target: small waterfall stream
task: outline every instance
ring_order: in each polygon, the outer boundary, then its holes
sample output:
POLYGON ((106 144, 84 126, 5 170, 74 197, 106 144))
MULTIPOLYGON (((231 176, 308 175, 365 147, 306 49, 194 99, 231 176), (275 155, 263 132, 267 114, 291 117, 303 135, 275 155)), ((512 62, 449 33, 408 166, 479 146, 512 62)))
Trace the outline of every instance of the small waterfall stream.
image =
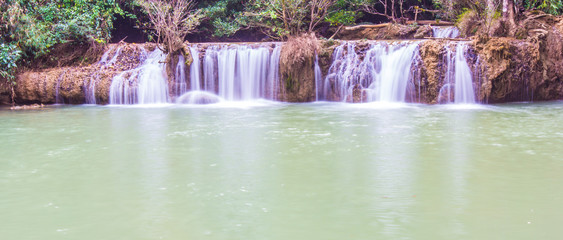
POLYGON ((210 92, 217 92, 216 83, 215 79, 218 77, 217 74, 218 70, 217 69, 217 46, 209 46, 205 54, 204 59, 203 67, 204 81, 204 90, 210 92))
POLYGON ((164 63, 166 56, 161 50, 157 49, 147 55, 146 60, 138 67, 121 73, 113 78, 110 88, 110 104, 152 104, 165 103, 169 102, 169 96, 167 78, 164 71, 165 65, 164 63))
POLYGON ((318 87, 318 86, 322 85, 323 78, 322 77, 322 71, 319 65, 318 53, 315 53, 314 72, 315 76, 315 85, 317 86, 315 90, 316 97, 316 101, 320 101, 319 96, 320 94, 319 89, 323 89, 318 87))
POLYGON ((475 104, 475 91, 474 93, 472 74, 464 54, 467 50, 467 44, 459 42, 456 47, 455 66, 455 104, 475 104))
POLYGON ((470 104, 475 104, 475 93, 473 85, 473 77, 465 56, 467 49, 466 43, 462 42, 455 43, 455 52, 450 44, 446 46, 446 51, 445 62, 447 65, 443 85, 439 91, 438 102, 443 103, 470 104))
MULTIPOLYGON (((279 91, 279 60, 281 49, 281 44, 276 44, 272 49, 263 45, 254 46, 246 45, 218 46, 207 46, 203 60, 203 66, 200 66, 199 52, 196 47, 191 47, 191 53, 194 57, 194 61, 190 68, 190 74, 191 92, 205 91, 208 93, 214 93, 223 99, 230 101, 249 101, 261 98, 275 100, 279 91), (203 70, 203 84, 201 84, 200 71, 201 67, 203 70)), ((191 97, 188 99, 193 99, 194 93, 188 93, 191 97)), ((204 97, 209 97, 209 94, 205 94, 204 97)))
POLYGON ((433 33, 433 37, 438 38, 457 38, 460 36, 460 32, 458 28, 454 26, 442 27, 437 26, 433 26, 432 29, 433 33))
POLYGON ((100 74, 101 70, 110 66, 116 63, 118 57, 121 53, 122 47, 120 46, 116 48, 112 47, 105 52, 102 56, 100 60, 97 64, 100 71, 95 72, 90 78, 89 82, 84 81, 84 86, 85 104, 96 104, 97 102, 95 93, 96 89, 96 85, 100 78, 100 74), (109 57, 113 50, 115 50, 113 55, 110 60, 109 57))
POLYGON ((333 62, 323 83, 317 85, 318 99, 323 100, 350 102, 369 102, 373 101, 392 102, 404 102, 406 97, 406 93, 408 82, 412 80, 411 67, 418 53, 419 41, 404 41, 395 43, 381 42, 374 42, 369 44, 369 48, 362 60, 356 52, 356 43, 352 42, 346 42, 336 48, 333 54, 333 62))
POLYGON ((178 62, 176 66, 175 72, 175 76, 174 89, 173 94, 176 96, 180 96, 187 92, 186 72, 185 69, 185 58, 181 53, 178 58, 178 62))
POLYGON ((193 61, 191 65, 190 66, 190 83, 191 91, 200 91, 201 89, 201 83, 200 77, 201 79, 200 70, 200 66, 199 51, 197 47, 190 46, 192 47, 189 47, 191 57, 192 57, 193 61))

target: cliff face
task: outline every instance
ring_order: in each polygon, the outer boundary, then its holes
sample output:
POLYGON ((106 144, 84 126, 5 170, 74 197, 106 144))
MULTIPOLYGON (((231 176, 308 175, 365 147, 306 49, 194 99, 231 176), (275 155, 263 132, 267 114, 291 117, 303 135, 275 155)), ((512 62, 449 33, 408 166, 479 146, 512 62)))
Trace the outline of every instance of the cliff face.
POLYGON ((315 80, 314 67, 315 55, 319 49, 319 44, 316 38, 312 35, 304 35, 297 38, 290 38, 282 47, 280 55, 280 76, 282 97, 279 100, 290 102, 309 102, 315 100, 315 80))
POLYGON ((420 47, 420 54, 422 61, 422 63, 418 70, 420 76, 420 81, 416 82, 414 87, 423 89, 422 93, 420 97, 420 101, 426 103, 438 103, 438 97, 439 91, 442 86, 442 82, 446 69, 444 68, 443 59, 444 58, 446 41, 424 41, 420 47))
POLYGON ((55 68, 51 68, 38 71, 31 71, 22 73, 17 76, 16 83, 14 87, 14 99, 17 104, 44 103, 49 104, 56 103, 77 104, 81 104, 85 103, 89 93, 95 97, 95 103, 102 104, 107 104, 109 101, 109 90, 112 78, 120 72, 137 67, 142 62, 141 53, 154 48, 152 44, 141 45, 133 44, 123 44, 121 45, 111 45, 106 53, 102 58, 99 63, 86 66, 79 66, 55 68), (89 90, 95 91, 93 95, 89 90))
POLYGON ((521 101, 537 101, 563 99, 563 19, 547 15, 533 15, 529 14, 526 19, 520 22, 516 32, 516 38, 499 37, 495 38, 477 38, 474 43, 475 48, 481 58, 483 64, 480 70, 485 76, 480 97, 490 103, 521 101))

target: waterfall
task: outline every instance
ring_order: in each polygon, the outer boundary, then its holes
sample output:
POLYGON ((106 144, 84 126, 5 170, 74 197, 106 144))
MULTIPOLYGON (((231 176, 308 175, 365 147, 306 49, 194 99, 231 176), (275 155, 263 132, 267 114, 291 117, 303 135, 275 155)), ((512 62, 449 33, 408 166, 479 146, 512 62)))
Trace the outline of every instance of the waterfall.
POLYGON ((379 50, 384 53, 381 58, 381 65, 380 80, 381 84, 379 90, 379 101, 392 102, 404 102, 405 100, 407 84, 411 77, 411 66, 414 60, 415 55, 418 51, 418 44, 413 44, 411 43, 403 46, 396 46, 391 49, 383 49, 379 50))
POLYGON ((184 57, 181 53, 178 58, 178 62, 176 66, 175 73, 174 91, 173 92, 174 96, 180 96, 186 92, 187 92, 187 86, 185 68, 185 59, 184 57))
POLYGON ((452 90, 455 79, 455 58, 451 55, 453 55, 450 45, 447 45, 446 48, 445 60, 444 60, 446 68, 443 85, 439 91, 438 99, 438 103, 450 103, 454 100, 453 98, 453 94, 452 90))
POLYGON ((224 48, 217 52, 217 58, 218 66, 217 70, 218 82, 219 87, 218 92, 220 96, 226 99, 231 100, 235 99, 235 72, 237 49, 230 49, 226 47, 222 47, 224 48))
POLYGON ((333 54, 333 62, 325 79, 324 83, 320 85, 322 88, 322 94, 317 98, 324 100, 337 100, 346 101, 351 94, 351 90, 354 86, 355 80, 357 77, 356 71, 358 70, 359 58, 355 51, 355 43, 350 42, 339 45, 335 50, 333 54), (331 82, 334 87, 335 88, 331 88, 331 82))
POLYGON ((63 98, 59 96, 60 83, 62 80, 64 76, 68 70, 67 68, 58 78, 57 81, 55 88, 55 104, 64 104, 64 99, 61 99, 63 98))
POLYGON ((267 80, 269 88, 269 93, 268 99, 274 100, 278 98, 277 95, 280 88, 279 86, 280 84, 280 77, 279 66, 281 51, 281 46, 276 46, 273 50, 272 54, 270 57, 270 65, 268 69, 268 78, 267 80))
POLYGON ((444 27, 438 27, 434 26, 433 28, 432 26, 433 33, 433 37, 438 38, 456 38, 460 36, 460 33, 458 28, 454 26, 444 27))
POLYGON ((322 89, 322 73, 321 69, 319 65, 318 55, 319 54, 315 53, 314 71, 315 77, 315 83, 316 89, 315 87, 316 93, 316 101, 319 101, 319 89, 322 89))
POLYGON ((167 79, 165 73, 165 65, 164 63, 166 56, 161 50, 157 49, 148 55, 142 65, 134 69, 122 72, 113 78, 110 90, 110 104, 146 104, 167 103, 169 98, 168 93, 168 88, 167 79))
POLYGON ((273 49, 263 45, 256 46, 244 45, 222 46, 223 47, 211 46, 207 47, 203 60, 203 90, 199 84, 199 80, 195 83, 195 79, 199 79, 200 62, 199 58, 194 58, 190 72, 192 86, 190 90, 195 91, 205 90, 204 91, 215 93, 224 99, 231 101, 248 101, 263 98, 275 100, 279 90, 279 60, 281 49, 280 45, 276 44, 273 49))
POLYGON ((456 48, 455 65, 455 103, 470 104, 475 104, 475 95, 473 87, 473 83, 472 74, 464 54, 467 49, 466 43, 458 43, 456 48))
POLYGON ((216 62, 217 58, 217 50, 216 46, 210 46, 207 50, 204 57, 203 69, 204 77, 204 90, 210 92, 216 92, 216 82, 217 76, 216 74, 217 70, 217 66, 216 62))
POLYGON ((97 64, 99 67, 99 71, 96 71, 90 78, 89 82, 84 81, 84 86, 85 104, 95 104, 97 103, 95 94, 96 90, 96 83, 99 81, 100 75, 99 75, 102 70, 112 65, 116 62, 118 57, 121 53, 122 47, 120 46, 115 49, 115 47, 110 47, 110 49, 103 54, 100 60, 97 64), (108 58, 114 49, 115 51, 111 59, 108 58))
POLYGON ((445 61, 447 65, 443 85, 439 92, 438 103, 475 104, 475 93, 473 87, 473 82, 472 73, 467 62, 465 55, 468 46, 462 42, 456 43, 455 54, 450 45, 446 46, 446 52, 445 61))
POLYGON ((317 85, 318 99, 325 100, 332 100, 348 102, 380 101, 385 102, 405 102, 408 83, 412 79, 411 67, 416 58, 419 42, 406 41, 393 43, 383 42, 375 42, 369 43, 369 49, 366 51, 363 60, 356 52, 356 44, 353 42, 346 42, 336 48, 333 54, 333 62, 323 83, 317 85))
MULTIPOLYGON (((270 43, 266 44, 232 44, 228 45, 208 44, 190 45, 189 50, 193 60, 187 74, 184 56, 178 56, 178 62, 173 69, 174 81, 168 82, 165 67, 166 55, 157 49, 149 53, 142 49, 140 65, 134 69, 121 72, 112 79, 109 95, 110 104, 144 104, 169 103, 171 99, 178 103, 192 103, 199 104, 223 101, 252 101, 260 99, 277 100, 283 92, 279 66, 282 43, 270 43)), ((420 69, 423 63, 419 51, 419 46, 422 41, 372 41, 368 42, 346 41, 336 47, 332 55, 332 63, 324 75, 321 69, 319 56, 315 55, 314 64, 316 101, 367 102, 417 102, 428 100, 421 97, 425 87, 420 69)), ((438 103, 474 103, 476 97, 473 88, 473 76, 468 62, 475 63, 474 55, 468 54, 468 45, 462 42, 447 44, 443 63, 445 73, 438 98, 438 103)), ((120 50, 116 49, 107 52, 98 63, 101 68, 109 67, 117 61, 120 50)), ((85 94, 94 93, 97 77, 93 77, 85 86, 85 94)))
POLYGON ((193 60, 190 67, 190 87, 191 91, 199 91, 201 90, 200 77, 200 66, 199 51, 197 47, 198 46, 191 46, 190 48, 189 46, 190 54, 193 60))

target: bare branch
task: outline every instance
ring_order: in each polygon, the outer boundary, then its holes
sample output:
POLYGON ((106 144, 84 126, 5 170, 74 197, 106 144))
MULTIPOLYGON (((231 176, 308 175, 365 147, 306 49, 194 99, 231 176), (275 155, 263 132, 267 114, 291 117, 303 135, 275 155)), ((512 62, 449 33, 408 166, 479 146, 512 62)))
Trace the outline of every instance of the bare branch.
POLYGON ((157 41, 164 52, 175 52, 182 48, 182 44, 187 34, 191 33, 200 22, 201 17, 198 10, 194 10, 195 5, 193 0, 141 0, 141 4, 148 16, 151 24, 151 28, 155 31, 157 41))
POLYGON ((337 1, 334 0, 311 0, 310 4, 310 17, 309 32, 312 32, 317 25, 324 20, 329 13, 328 9, 337 1))

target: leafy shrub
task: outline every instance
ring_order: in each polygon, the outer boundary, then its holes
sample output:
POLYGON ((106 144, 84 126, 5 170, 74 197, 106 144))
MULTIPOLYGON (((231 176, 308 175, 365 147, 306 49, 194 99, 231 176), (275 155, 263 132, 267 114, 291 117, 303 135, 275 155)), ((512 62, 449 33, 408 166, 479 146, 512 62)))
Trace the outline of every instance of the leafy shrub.
POLYGON ((525 0, 525 5, 527 9, 532 9, 536 8, 544 11, 551 14, 558 15, 563 14, 563 2, 560 0, 525 0))
MULTIPOLYGON (((6 0, 0 2, 0 42, 5 43, 1 50, 3 59, 15 60, 12 64, 32 64, 34 60, 50 53, 54 46, 61 44, 67 44, 68 49, 76 45, 87 44, 94 45, 106 43, 111 37, 111 31, 113 27, 113 21, 116 14, 126 14, 115 0, 6 0)), ((8 76, 12 68, 2 71, 2 75, 8 76)))
POLYGON ((481 24, 481 17, 473 10, 465 8, 461 14, 457 17, 456 24, 460 31, 462 36, 463 36, 467 37, 475 34, 481 24))
POLYGON ((203 30, 210 32, 215 37, 228 37, 234 35, 238 31, 246 26, 247 24, 248 17, 244 15, 245 5, 243 0, 221 0, 214 2, 216 1, 205 2, 200 5, 202 8, 202 12, 205 17, 203 21, 211 26, 211 30, 203 26, 203 30))
POLYGON ((3 43, 0 43, 0 79, 8 80, 12 82, 14 81, 14 77, 13 73, 17 67, 17 63, 21 56, 21 51, 15 45, 11 45, 3 43))

